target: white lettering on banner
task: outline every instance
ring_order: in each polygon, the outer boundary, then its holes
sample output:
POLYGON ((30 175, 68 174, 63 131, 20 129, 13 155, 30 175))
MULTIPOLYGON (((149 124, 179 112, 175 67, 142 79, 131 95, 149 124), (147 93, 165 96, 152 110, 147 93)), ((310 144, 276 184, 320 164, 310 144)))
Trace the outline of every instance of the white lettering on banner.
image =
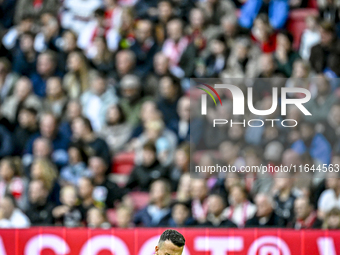
POLYGON ((3 242, 2 238, 0 236, 0 255, 7 255, 3 242))
MULTIPOLYGON (((311 115, 311 113, 302 105, 308 102, 311 98, 311 94, 309 90, 302 88, 281 88, 281 115, 286 115, 286 108, 288 104, 292 104, 302 111, 304 115, 311 115), (305 94, 305 98, 291 99, 286 96, 290 93, 300 93, 305 94)), ((215 84, 214 88, 226 88, 231 92, 233 100, 233 115, 244 115, 245 112, 244 107, 244 100, 245 102, 243 91, 238 87, 234 85, 226 84, 215 84)), ((277 109, 278 101, 278 93, 277 88, 272 88, 272 105, 270 109, 266 110, 259 110, 254 108, 252 95, 253 93, 253 88, 248 86, 247 102, 249 111, 253 114, 263 116, 272 114, 277 109)), ((202 94, 201 99, 201 115, 207 115, 207 96, 204 94, 202 94)))
POLYGON ((112 254, 117 255, 130 255, 129 251, 124 241, 123 241, 119 238, 112 235, 98 235, 94 237, 93 237, 87 241, 81 250, 80 255, 97 255, 100 251, 105 250, 109 250, 112 254))
POLYGON ((247 255, 257 255, 257 254, 261 255, 265 255, 269 254, 274 255, 291 255, 290 249, 289 248, 285 241, 284 242, 281 238, 274 236, 264 236, 255 240, 250 247, 248 251, 247 255))
POLYGON ((317 239, 317 243, 320 255, 336 255, 335 247, 333 238, 327 237, 322 237, 317 239))
POLYGON ((70 253, 70 249, 68 245, 63 238, 60 237, 56 235, 50 234, 40 234, 30 239, 26 245, 24 254, 27 255, 40 255, 42 250, 46 249, 50 249, 53 250, 56 255, 65 255, 70 253))
POLYGON ((196 251, 210 251, 212 255, 227 255, 229 251, 237 252, 238 251, 242 251, 244 245, 243 241, 243 237, 207 237, 201 236, 203 237, 199 237, 195 238, 194 242, 194 246, 196 251))
MULTIPOLYGON (((154 236, 146 241, 141 248, 138 254, 141 255, 153 255, 155 251, 155 247, 157 244, 159 240, 160 236, 154 236)), ((185 246, 183 253, 183 255, 190 255, 190 253, 186 247, 185 246)))

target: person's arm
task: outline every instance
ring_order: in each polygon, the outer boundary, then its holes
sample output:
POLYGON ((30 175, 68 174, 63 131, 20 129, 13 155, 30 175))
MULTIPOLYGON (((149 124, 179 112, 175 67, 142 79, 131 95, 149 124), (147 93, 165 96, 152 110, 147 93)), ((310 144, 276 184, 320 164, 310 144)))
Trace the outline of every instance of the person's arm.
POLYGON ((17 27, 13 27, 15 28, 11 28, 4 36, 2 40, 2 42, 4 46, 7 50, 10 50, 14 48, 17 40, 19 36, 19 31, 17 27))
POLYGON ((288 17, 289 11, 289 5, 287 0, 271 0, 269 6, 269 14, 268 12, 269 19, 271 26, 275 29, 280 29, 284 27, 286 23, 288 17))

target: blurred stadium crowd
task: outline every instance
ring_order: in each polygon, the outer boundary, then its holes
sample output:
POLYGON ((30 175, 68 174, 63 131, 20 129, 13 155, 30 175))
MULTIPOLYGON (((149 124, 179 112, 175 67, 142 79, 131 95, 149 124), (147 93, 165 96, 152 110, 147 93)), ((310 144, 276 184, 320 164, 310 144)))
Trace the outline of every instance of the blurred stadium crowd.
MULTIPOLYGON (((215 175, 197 179, 190 178, 190 145, 197 149, 191 160, 200 165, 212 165, 217 162, 227 165, 301 165, 340 164, 340 120, 339 85, 336 78, 340 77, 340 1, 334 0, 190 0, 0 0, 0 96, 1 108, 0 131, 0 228, 52 225, 72 227, 87 226, 94 228, 156 226, 253 227, 324 228, 331 229, 340 228, 340 179, 335 170, 326 174, 311 171, 302 177, 281 173, 266 176, 231 174, 226 178, 215 175), (190 78, 269 78, 279 86, 304 87, 311 91, 312 99, 306 106, 313 115, 306 119, 298 109, 290 108, 287 117, 298 120, 300 124, 295 128, 285 130, 267 125, 262 128, 245 128, 241 126, 212 128, 196 118, 190 122, 190 78), (195 136, 189 145, 189 129, 195 130, 195 136)), ((271 104, 271 84, 252 83, 255 89, 254 101, 259 108, 268 109, 271 104)), ((210 117, 225 110, 212 107, 210 117)), ((221 97, 228 104, 231 96, 222 92, 221 97)), ((298 98, 301 94, 290 94, 298 98)))

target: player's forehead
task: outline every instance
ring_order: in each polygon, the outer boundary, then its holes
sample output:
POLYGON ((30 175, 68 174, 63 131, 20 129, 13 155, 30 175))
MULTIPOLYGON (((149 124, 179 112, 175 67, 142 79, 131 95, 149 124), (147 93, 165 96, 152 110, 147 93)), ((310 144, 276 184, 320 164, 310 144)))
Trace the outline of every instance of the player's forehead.
POLYGON ((162 251, 162 254, 167 255, 182 255, 183 249, 185 247, 179 247, 173 244, 171 241, 167 240, 160 245, 160 251, 162 251))

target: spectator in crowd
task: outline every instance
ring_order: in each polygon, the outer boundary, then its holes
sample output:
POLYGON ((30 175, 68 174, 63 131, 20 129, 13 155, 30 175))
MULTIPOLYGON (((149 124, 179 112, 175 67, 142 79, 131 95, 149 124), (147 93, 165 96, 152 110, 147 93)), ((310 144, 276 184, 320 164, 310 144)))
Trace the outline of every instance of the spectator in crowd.
POLYGON ((127 117, 127 119, 128 123, 132 125, 134 127, 136 127, 139 122, 139 116, 141 109, 141 107, 145 99, 141 99, 141 92, 142 88, 141 86, 140 79, 135 75, 127 75, 121 80, 120 85, 121 93, 122 97, 120 101, 120 106, 121 106, 124 113, 127 117))
POLYGON ((306 28, 303 32, 301 36, 300 48, 299 53, 301 57, 305 60, 308 60, 310 56, 311 50, 311 48, 320 42, 321 38, 321 37, 320 33, 318 29, 317 18, 318 17, 310 15, 306 17, 306 28))
POLYGON ((317 214, 312 205, 307 197, 300 197, 295 199, 294 205, 295 219, 292 223, 292 227, 295 229, 303 229, 320 228, 322 223, 317 217, 317 214))
POLYGON ((98 0, 88 0, 84 2, 83 1, 79 1, 65 0, 62 5, 62 10, 60 20, 61 18, 61 26, 66 29, 69 29, 73 31, 78 35, 84 30, 86 26, 91 20, 94 11, 102 6, 102 1, 98 0))
POLYGON ((230 206, 225 210, 225 214, 226 218, 233 222, 235 224, 239 227, 244 227, 246 221, 254 216, 256 212, 256 206, 250 202, 247 198, 247 193, 244 187, 238 184, 236 184, 230 188, 230 206))
POLYGON ((326 214, 332 210, 334 208, 340 208, 340 201, 339 197, 340 191, 340 182, 339 173, 333 172, 328 172, 327 175, 326 184, 326 188, 327 189, 322 192, 318 201, 318 216, 321 218, 325 218, 326 214))
POLYGON ((100 132, 101 138, 105 138, 112 153, 118 152, 123 150, 128 140, 130 139, 132 131, 132 127, 126 121, 127 118, 120 105, 116 104, 117 105, 112 105, 108 107, 106 112, 105 119, 105 123, 103 127, 100 132))
POLYGON ((275 176, 273 189, 275 193, 274 198, 274 207, 276 215, 280 218, 278 219, 283 222, 282 225, 286 225, 293 220, 294 210, 294 200, 300 195, 296 191, 292 189, 292 179, 290 173, 276 173, 275 176))
POLYGON ((153 68, 152 72, 150 72, 146 78, 146 85, 144 86, 144 90, 147 95, 150 95, 155 96, 159 93, 158 88, 159 80, 164 76, 166 76, 170 74, 169 69, 169 60, 167 56, 163 53, 161 52, 157 52, 154 57, 153 60, 153 68))
POLYGON ((49 50, 47 51, 42 53, 38 56, 37 61, 37 69, 36 67, 37 72, 33 74, 31 74, 30 78, 32 82, 33 86, 33 90, 36 95, 40 97, 46 97, 46 83, 47 79, 53 76, 57 76, 61 77, 62 76, 61 72, 57 69, 57 57, 54 51, 49 50))
POLYGON ((93 129, 97 132, 101 130, 104 124, 105 120, 105 114, 109 106, 116 104, 118 100, 112 87, 108 86, 106 81, 103 77, 97 76, 92 82, 89 90, 83 93, 80 99, 82 106, 84 116, 88 118, 91 122, 93 129))
POLYGON ((168 38, 164 42, 162 50, 165 55, 169 58, 169 64, 170 70, 172 74, 179 78, 190 77, 193 71, 194 67, 194 63, 188 60, 195 56, 195 49, 194 45, 190 43, 189 39, 183 35, 183 22, 179 19, 173 19, 167 23, 167 32, 168 38))
POLYGON ((207 215, 208 211, 208 189, 206 181, 203 179, 192 179, 190 185, 190 189, 192 201, 191 207, 193 216, 195 220, 199 223, 204 223, 206 220, 207 215))
POLYGON ((46 85, 46 97, 43 103, 43 108, 47 111, 52 112, 57 118, 61 117, 65 110, 68 99, 64 90, 63 89, 62 84, 62 80, 58 77, 52 77, 47 80, 46 85))
POLYGON ((221 195, 215 194, 210 194, 207 201, 208 207, 206 221, 205 223, 201 224, 201 226, 210 227, 216 227, 233 228, 237 226, 225 216, 225 214, 226 204, 224 199, 221 195))
POLYGON ((157 8, 157 14, 158 12, 157 19, 155 29, 157 43, 161 45, 165 40, 166 38, 167 30, 166 26, 169 21, 174 17, 174 9, 173 2, 168 0, 160 0, 162 1, 158 1, 157 8))
POLYGON ((63 74, 67 72, 68 70, 67 63, 68 55, 72 52, 79 50, 77 47, 77 35, 71 30, 65 30, 62 34, 62 35, 59 41, 61 42, 61 43, 57 45, 59 59, 58 57, 58 67, 62 72, 63 74))
POLYGON ((167 224, 171 216, 171 210, 170 206, 171 200, 171 188, 170 183, 162 179, 154 181, 151 185, 150 190, 150 202, 148 206, 136 213, 133 220, 136 226, 141 225, 145 227, 167 226, 167 224))
POLYGON ((91 49, 91 56, 90 63, 91 67, 97 70, 104 75, 108 75, 113 68, 114 68, 113 55, 111 51, 108 48, 107 42, 105 37, 103 36, 98 36, 96 37, 95 37, 93 42, 93 46, 91 49))
POLYGON ((2 102, 9 96, 13 93, 15 83, 16 83, 19 77, 16 73, 12 72, 11 71, 11 65, 10 61, 6 58, 1 56, 0 61, 0 102, 2 102))
POLYGON ((281 31, 277 34, 276 45, 276 50, 274 54, 275 62, 276 62, 277 70, 282 73, 287 77, 291 77, 293 68, 293 63, 299 58, 300 58, 299 54, 292 49, 293 37, 289 32, 285 31, 281 31))
POLYGON ((157 158, 156 149, 155 144, 151 142, 147 142, 147 143, 143 145, 142 154, 142 160, 141 165, 137 165, 132 171, 127 182, 126 188, 131 190, 137 188, 142 191, 148 191, 152 182, 157 179, 167 177, 168 173, 167 174, 167 169, 161 166, 157 158))
POLYGON ((257 64, 257 58, 260 52, 256 48, 252 46, 249 38, 245 37, 240 37, 236 39, 236 40, 231 50, 229 59, 227 57, 228 62, 226 63, 225 70, 221 73, 221 77, 226 77, 224 78, 233 77, 245 77, 252 78, 257 76, 259 71, 257 64))
POLYGON ((93 207, 89 209, 87 213, 87 226, 90 228, 96 228, 109 229, 111 226, 109 222, 107 222, 107 221, 104 210, 94 207, 93 207))
POLYGON ((0 210, 1 214, 0 223, 0 228, 26 228, 30 226, 31 224, 29 218, 16 206, 15 199, 10 195, 6 195, 1 199, 0 204, 0 210))
POLYGON ((82 176, 78 181, 77 185, 80 202, 79 209, 81 212, 83 219, 86 219, 86 217, 88 210, 92 208, 95 204, 96 202, 93 197, 94 186, 94 182, 93 179, 85 176, 82 176))
POLYGON ((54 50, 58 48, 57 43, 57 42, 60 37, 60 28, 59 23, 57 18, 53 13, 48 11, 48 12, 43 13, 40 17, 41 27, 41 31, 36 35, 34 43, 34 47, 37 52, 43 52, 47 50, 49 48, 54 50))
POLYGON ((39 226, 54 225, 54 219, 52 213, 53 208, 54 210, 55 204, 48 199, 49 193, 48 189, 45 186, 42 180, 32 180, 29 185, 28 195, 29 201, 29 206, 26 211, 26 215, 27 215, 31 222, 32 226, 39 226))
POLYGON ((27 179, 22 176, 21 165, 20 159, 15 157, 9 157, 3 158, 0 162, 0 175, 1 179, 0 184, 0 196, 3 197, 7 194, 9 194, 13 196, 18 207, 19 208, 24 211, 27 207, 27 188, 28 182, 27 184, 27 179))
POLYGON ((191 203, 178 201, 173 204, 171 218, 168 223, 169 227, 187 227, 196 225, 196 221, 192 218, 190 204, 191 203))
POLYGON ((305 105, 307 110, 312 114, 304 117, 307 121, 315 123, 325 121, 330 110, 332 105, 336 102, 336 98, 334 94, 332 91, 331 85, 325 75, 319 75, 315 77, 314 81, 316 84, 317 93, 316 97, 312 99, 305 105))
POLYGON ((299 140, 292 144, 292 149, 296 152, 301 155, 308 150, 313 159, 325 164, 330 163, 331 155, 331 147, 329 143, 323 135, 315 132, 314 124, 307 122, 303 122, 299 124, 301 137, 299 140))
POLYGON ((117 214, 117 220, 116 227, 121 228, 130 228, 134 226, 132 222, 133 211, 130 207, 125 205, 122 205, 118 207, 116 212, 117 214))
POLYGON ((280 221, 279 218, 274 211, 274 203, 272 199, 268 194, 258 193, 255 197, 255 202, 257 209, 257 211, 253 218, 249 219, 244 226, 249 227, 278 227, 282 226, 280 221))
POLYGON ((32 84, 30 80, 26 77, 22 77, 16 82, 15 89, 13 95, 7 98, 2 105, 2 115, 7 118, 10 122, 15 123, 17 120, 17 114, 21 107, 30 107, 34 108, 38 111, 42 109, 42 104, 38 97, 32 93, 32 84))
MULTIPOLYGON (((180 97, 181 91, 180 85, 177 80, 170 76, 165 76, 160 79, 159 83, 160 97, 159 101, 157 102, 157 106, 163 115, 163 116, 167 116, 168 119, 177 120, 178 120, 178 115, 176 110, 177 108, 178 101, 180 97)), ((168 124, 167 121, 166 124, 168 124)))
POLYGON ((152 34, 153 26, 152 22, 148 20, 139 20, 136 25, 136 32, 135 30, 136 39, 134 43, 130 48, 131 51, 133 51, 136 57, 136 72, 140 77, 144 77, 151 71, 153 64, 153 59, 158 47, 152 34))
POLYGON ((319 43, 312 47, 309 60, 312 67, 317 73, 322 73, 327 65, 328 63, 328 59, 334 54, 339 54, 340 48, 340 41, 336 38, 334 25, 328 21, 324 21, 320 23, 320 36, 321 38, 319 43))
POLYGON ((68 151, 68 165, 67 165, 61 169, 60 174, 60 181, 62 184, 66 183, 74 185, 77 185, 81 177, 85 174, 87 166, 86 167, 87 158, 85 152, 84 152, 79 144, 74 143, 69 146, 68 151))
POLYGON ((67 138, 70 140, 71 140, 72 134, 72 122, 77 118, 82 116, 82 108, 81 104, 78 100, 74 99, 75 100, 69 100, 66 106, 65 113, 62 115, 64 115, 64 119, 61 122, 59 126, 59 129, 62 134, 67 138))
POLYGON ((131 50, 126 49, 118 52, 117 53, 115 57, 115 67, 116 67, 114 72, 111 72, 110 76, 117 82, 121 82, 122 79, 127 75, 131 75, 135 74, 136 58, 136 57, 135 53, 131 50))
POLYGON ((210 1, 201 2, 199 3, 199 7, 203 10, 204 14, 208 20, 208 22, 216 26, 218 26, 220 23, 221 18, 225 16, 234 16, 235 14, 235 6, 233 2, 232 1, 214 0, 208 0, 210 1))
POLYGON ((62 225, 68 227, 77 227, 81 226, 82 219, 82 215, 80 210, 78 206, 76 205, 77 203, 77 192, 75 187, 73 186, 65 186, 61 189, 60 193, 60 197, 61 205, 58 206, 53 209, 52 214, 57 225, 61 224, 62 225))
POLYGON ((60 186, 57 181, 57 170, 56 168, 50 160, 46 158, 36 158, 31 166, 31 170, 30 174, 31 180, 39 180, 43 182, 44 186, 44 188, 46 188, 48 192, 48 200, 53 203, 57 205, 61 204, 60 203, 59 196, 60 190, 60 186))
POLYGON ((21 75, 29 76, 36 71, 37 54, 34 49, 34 38, 35 38, 33 33, 29 31, 22 33, 19 38, 19 44, 18 48, 13 54, 13 71, 21 75))
POLYGON ((28 141, 32 136, 38 132, 37 110, 31 107, 24 107, 19 110, 18 117, 18 124, 14 130, 13 137, 15 138, 13 142, 14 142, 15 150, 14 154, 20 156, 22 156, 25 147, 28 141))
POLYGON ((170 175, 169 177, 171 181, 172 186, 172 190, 175 191, 177 190, 178 186, 181 176, 185 173, 189 173, 190 167, 190 145, 187 143, 182 143, 177 149, 175 153, 174 164, 170 170, 170 175))
POLYGON ((72 124, 73 140, 80 143, 83 149, 87 153, 87 157, 96 156, 100 156, 104 161, 104 162, 108 168, 111 164, 111 158, 109 149, 107 144, 104 139, 99 138, 93 130, 91 123, 87 118, 81 117, 77 117, 73 120, 72 124))
POLYGON ((323 228, 326 229, 340 229, 340 209, 336 208, 333 208, 332 210, 328 212, 324 221, 323 228))
POLYGON ((94 43, 95 39, 99 36, 101 36, 105 39, 107 46, 111 51, 115 51, 117 49, 119 40, 119 35, 115 29, 111 28, 107 22, 105 15, 105 9, 100 8, 94 11, 94 20, 88 23, 84 29, 80 32, 77 43, 78 47, 83 50, 88 58, 93 58, 96 50, 94 43))
POLYGON ((51 156, 54 163, 59 167, 65 165, 67 162, 67 149, 69 145, 69 140, 63 136, 61 132, 58 129, 58 125, 57 118, 51 113, 43 113, 40 118, 39 128, 39 132, 31 137, 27 143, 25 147, 25 153, 33 155, 33 145, 35 140, 40 137, 48 139, 52 144, 52 154, 51 156))
POLYGON ((89 69, 85 56, 79 51, 73 51, 68 54, 67 61, 67 67, 68 71, 65 75, 63 82, 64 89, 66 90, 68 96, 73 99, 75 98, 79 98, 81 94, 88 90, 92 81, 96 74, 94 70, 89 69))
POLYGON ((93 156, 89 158, 89 174, 92 178, 95 186, 93 192, 93 197, 96 204, 102 208, 113 208, 118 202, 122 200, 127 191, 117 186, 117 184, 109 180, 107 174, 106 176, 108 166, 103 158, 97 156, 93 156))

